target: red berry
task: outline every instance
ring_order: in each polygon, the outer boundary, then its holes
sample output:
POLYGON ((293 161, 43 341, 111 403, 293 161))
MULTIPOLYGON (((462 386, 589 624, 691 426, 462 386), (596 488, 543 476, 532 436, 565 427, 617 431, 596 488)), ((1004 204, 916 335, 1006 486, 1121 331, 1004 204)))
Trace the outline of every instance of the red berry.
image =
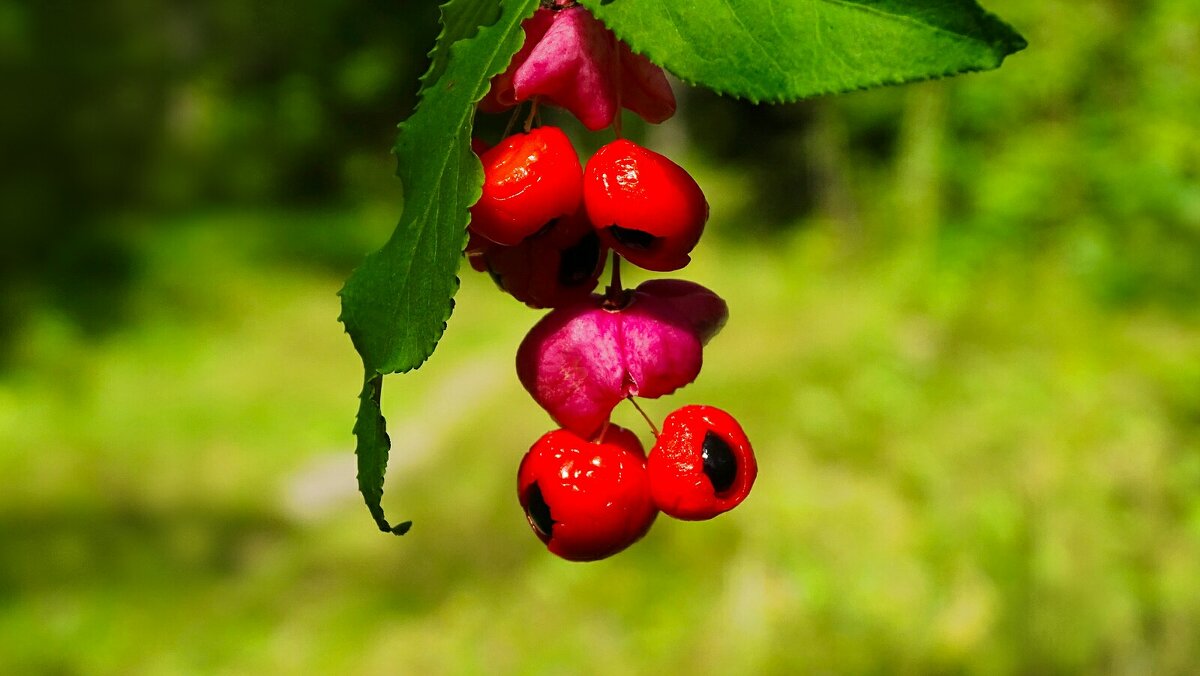
POLYGON ((653 500, 660 510, 673 517, 685 520, 704 520, 712 518, 735 507, 743 501, 750 491, 757 474, 757 465, 750 443, 741 427, 733 417, 720 409, 709 406, 690 405, 679 409, 668 416, 647 461, 653 500))
POLYGON ((651 499, 642 445, 633 433, 617 426, 610 426, 599 442, 590 442, 567 430, 555 430, 541 437, 523 458, 518 473, 518 498, 532 529, 554 554, 571 561, 590 561, 605 558, 624 549, 644 536, 658 514, 651 499))
POLYGON ((604 265, 605 249, 581 209, 575 215, 554 220, 540 231, 514 246, 502 246, 488 241, 472 233, 466 252, 468 259, 476 270, 488 272, 499 287, 533 308, 554 308, 586 298, 596 286, 604 265))
POLYGON ((670 271, 682 268, 690 261, 689 254, 699 240, 709 213, 708 205, 698 184, 685 170, 664 156, 625 140, 618 140, 601 148, 587 163, 584 181, 584 202, 590 219, 607 245, 639 267, 657 271, 670 271))
POLYGON ((574 214, 579 207, 582 196, 582 171, 576 152, 565 134, 556 127, 541 127, 528 132, 511 136, 481 155, 485 177, 481 198, 471 209, 471 229, 481 236, 498 244, 512 246, 537 232, 553 219, 574 214))

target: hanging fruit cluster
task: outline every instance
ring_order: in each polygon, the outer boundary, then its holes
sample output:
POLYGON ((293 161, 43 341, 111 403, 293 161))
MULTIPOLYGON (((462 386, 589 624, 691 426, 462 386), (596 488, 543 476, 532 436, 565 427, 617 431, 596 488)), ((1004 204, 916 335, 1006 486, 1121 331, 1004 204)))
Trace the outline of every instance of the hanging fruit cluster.
POLYGON ((535 534, 558 556, 579 562, 607 557, 633 544, 647 532, 660 511, 682 520, 708 520, 738 505, 748 495, 758 470, 750 443, 737 421, 725 411, 709 406, 686 405, 666 417, 648 456, 636 435, 609 422, 612 411, 621 401, 664 396, 692 382, 700 373, 703 346, 722 329, 728 315, 725 301, 704 286, 683 280, 649 280, 630 290, 620 284, 621 259, 648 270, 666 272, 684 268, 703 231, 710 210, 700 187, 684 169, 662 155, 621 138, 603 147, 582 166, 570 139, 558 128, 534 125, 537 106, 549 104, 567 108, 592 132, 614 125, 623 107, 656 124, 675 112, 675 100, 662 70, 633 52, 584 9, 569 0, 551 0, 522 25, 527 39, 507 70, 493 80, 479 110, 497 113, 531 100, 533 109, 523 131, 506 137, 492 148, 478 139, 472 146, 485 168, 482 196, 471 210, 470 237, 466 253, 472 268, 489 274, 501 289, 531 307, 552 309, 529 333, 517 350, 517 372, 523 386, 561 427, 543 436, 529 449, 518 469, 518 499, 535 534), (611 251, 611 283, 603 293, 594 293, 611 251))

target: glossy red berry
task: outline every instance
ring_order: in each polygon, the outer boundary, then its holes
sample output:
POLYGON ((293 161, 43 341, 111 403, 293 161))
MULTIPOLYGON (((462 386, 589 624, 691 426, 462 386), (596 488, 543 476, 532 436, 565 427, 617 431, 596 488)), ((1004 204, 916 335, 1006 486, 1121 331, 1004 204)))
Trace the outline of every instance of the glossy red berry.
POLYGON ((481 198, 471 209, 471 230, 485 238, 500 245, 513 246, 537 232, 554 219, 574 214, 579 207, 582 194, 582 169, 572 143, 560 129, 553 127, 541 127, 526 133, 520 133, 509 137, 480 156, 485 176, 481 198))
POLYGON ((603 269, 606 250, 581 209, 574 215, 553 220, 541 230, 514 246, 504 246, 492 243, 472 233, 466 252, 473 269, 488 273, 500 288, 522 302, 534 308, 554 308, 587 298, 596 285, 603 269))
POLYGON ((540 438, 523 458, 518 473, 518 496, 530 526, 551 552, 567 560, 590 561, 601 559, 621 551, 644 536, 658 514, 651 499, 642 445, 633 433, 617 426, 610 426, 599 442, 590 442, 567 430, 552 431, 540 438))
POLYGON ((733 417, 720 409, 709 406, 690 405, 679 409, 668 416, 647 461, 653 501, 661 511, 675 518, 686 520, 703 520, 710 519, 735 507, 743 501, 750 491, 757 474, 757 465, 751 445, 741 427, 733 417))
POLYGON ((625 140, 618 140, 601 148, 587 163, 584 180, 584 202, 590 219, 607 245, 633 263, 648 270, 663 271, 678 270, 690 262, 689 254, 701 237, 709 212, 708 204, 698 184, 684 169, 664 156, 625 140))

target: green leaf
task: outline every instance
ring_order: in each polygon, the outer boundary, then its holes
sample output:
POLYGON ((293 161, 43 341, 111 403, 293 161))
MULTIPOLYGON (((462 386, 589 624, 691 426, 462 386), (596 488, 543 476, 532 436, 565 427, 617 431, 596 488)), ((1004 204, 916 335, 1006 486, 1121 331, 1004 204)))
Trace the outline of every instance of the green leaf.
POLYGON ((416 369, 432 354, 453 309, 453 296, 458 287, 457 270, 466 240, 468 209, 481 195, 482 167, 469 149, 475 105, 486 93, 490 79, 503 71, 524 40, 520 24, 536 10, 539 0, 452 0, 442 7, 443 31, 431 56, 432 64, 425 76, 419 105, 413 115, 401 125, 396 145, 397 173, 403 184, 405 201, 400 221, 390 240, 352 273, 342 290, 341 319, 364 363, 365 376, 356 426, 360 491, 381 530, 402 535, 409 524, 389 526, 380 504, 390 444, 380 406, 383 375, 416 369))
POLYGON ((1026 47, 1026 41, 1010 27, 978 6, 973 0, 691 0, 683 3, 658 0, 581 0, 583 4, 633 48, 686 82, 757 102, 788 102, 808 97, 933 78, 999 67, 1005 57, 1026 47))
POLYGON ((390 439, 386 431, 386 421, 381 412, 382 375, 366 376, 360 399, 360 406, 354 430, 358 442, 357 455, 359 488, 371 514, 382 531, 404 535, 411 527, 411 520, 392 527, 387 521, 381 504, 384 478, 390 446, 390 439))

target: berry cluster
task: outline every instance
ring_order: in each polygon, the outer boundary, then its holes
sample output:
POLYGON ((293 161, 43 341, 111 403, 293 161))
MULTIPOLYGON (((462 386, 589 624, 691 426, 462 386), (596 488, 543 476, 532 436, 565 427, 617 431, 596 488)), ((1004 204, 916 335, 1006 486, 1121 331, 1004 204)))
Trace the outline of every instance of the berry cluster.
MULTIPOLYGON (((748 495, 758 470, 753 451, 740 425, 728 413, 710 406, 685 405, 666 418, 648 455, 635 434, 610 422, 611 413, 621 401, 664 396, 693 381, 700 373, 703 346, 722 329, 728 313, 724 300, 703 286, 683 280, 656 279, 626 290, 619 279, 622 259, 647 270, 665 272, 685 268, 703 232, 710 209, 700 187, 686 171, 666 157, 622 138, 605 145, 583 165, 569 139, 559 128, 533 125, 536 115, 531 113, 524 132, 509 135, 493 147, 478 140, 472 145, 484 168, 483 194, 472 208, 467 258, 474 269, 488 273, 502 290, 533 308, 551 309, 531 330, 517 351, 517 372, 523 386, 561 427, 543 436, 529 449, 518 469, 518 497, 533 530, 552 552, 568 560, 587 561, 608 557, 642 538, 660 512, 684 520, 708 520, 738 505, 748 495), (613 280, 603 293, 594 293, 611 251, 613 280)), ((585 9, 566 0, 548 0, 524 25, 527 41, 506 72, 496 77, 480 110, 493 113, 528 101, 563 106, 594 131, 614 124, 622 105, 654 123, 672 116, 676 103, 662 71, 619 41, 585 9)))

